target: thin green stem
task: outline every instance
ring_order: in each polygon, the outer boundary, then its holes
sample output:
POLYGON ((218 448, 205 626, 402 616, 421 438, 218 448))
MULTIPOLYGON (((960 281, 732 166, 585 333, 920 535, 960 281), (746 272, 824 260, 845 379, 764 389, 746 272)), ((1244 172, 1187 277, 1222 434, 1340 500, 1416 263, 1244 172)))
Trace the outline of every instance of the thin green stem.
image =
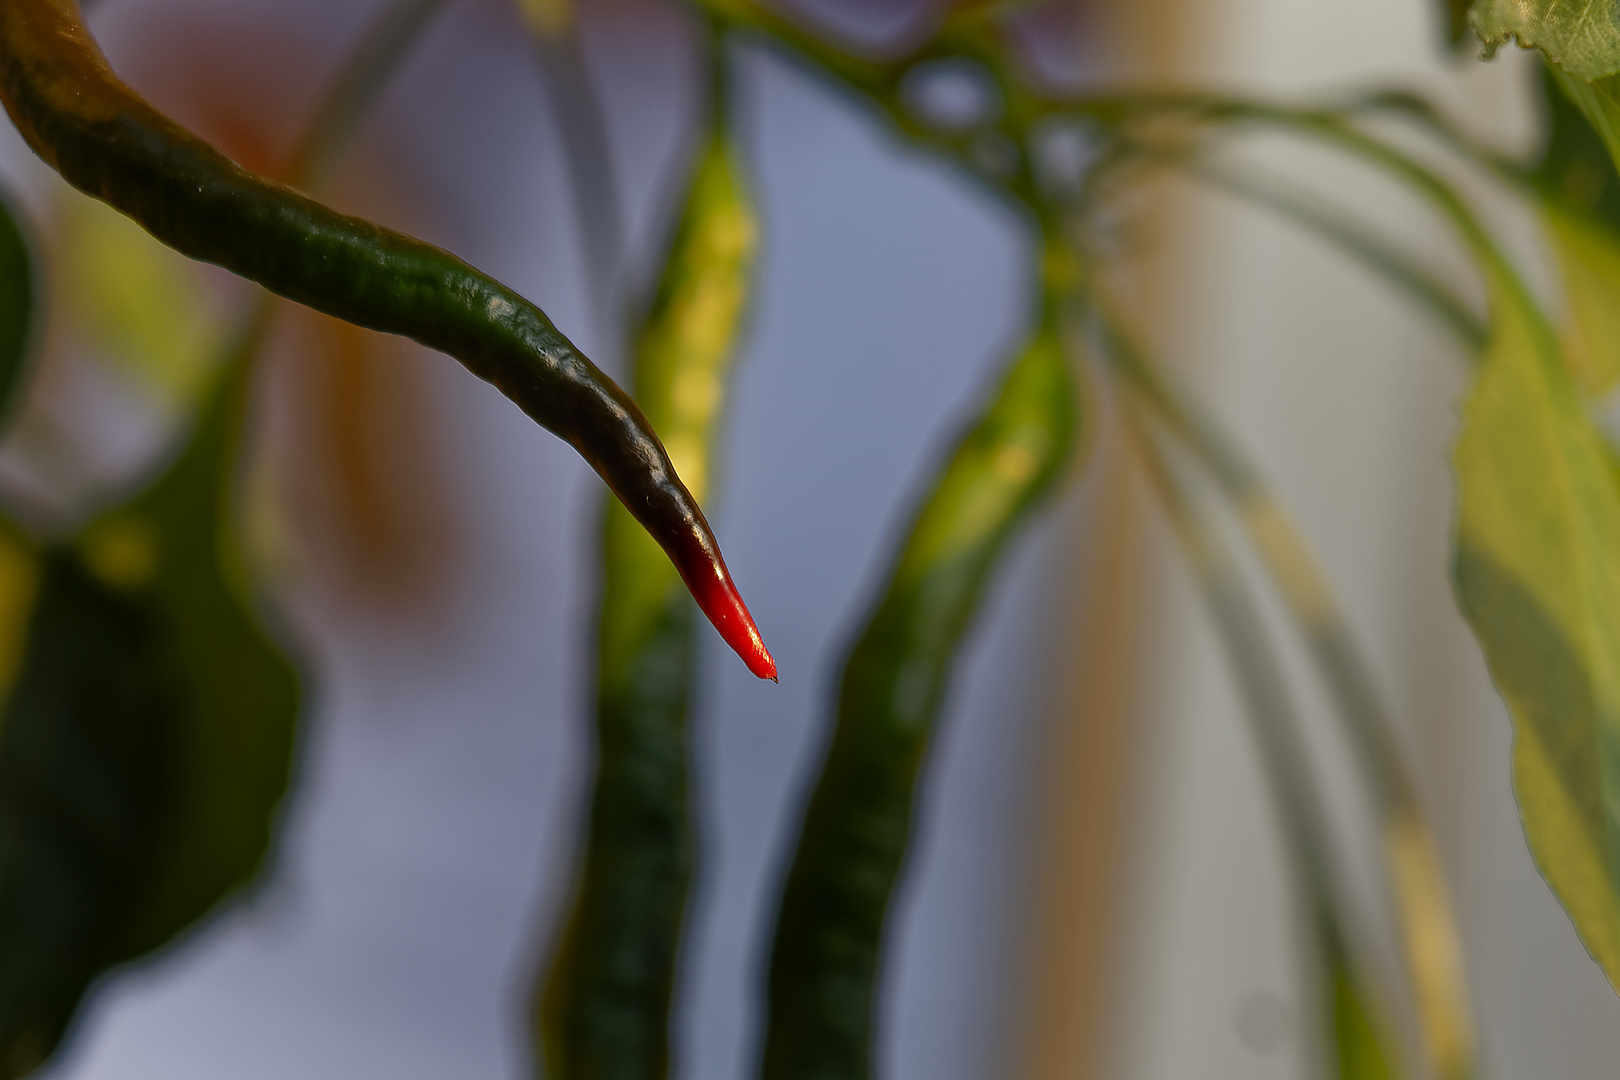
POLYGON ((578 13, 570 2, 560 5, 560 18, 527 18, 539 70, 561 142, 597 330, 613 353, 622 348, 621 279, 625 247, 617 174, 613 164, 605 111, 584 55, 578 13))
POLYGON ((1098 298, 1093 305, 1107 360, 1135 394, 1198 459, 1233 506, 1271 578, 1305 638, 1317 670, 1328 689, 1381 818, 1385 850, 1410 976, 1417 994, 1425 1040, 1438 1074, 1447 1080, 1473 1075, 1474 1040, 1471 1005, 1456 926, 1437 846, 1395 738, 1392 718, 1337 602, 1293 522, 1234 439, 1153 364, 1106 302, 1098 298))
POLYGON ((1483 321, 1443 280, 1379 235, 1367 224, 1301 189, 1248 172, 1193 159, 1171 160, 1193 178, 1218 191, 1280 216, 1322 239, 1384 281, 1400 295, 1424 309, 1455 336, 1470 357, 1479 354, 1490 332, 1483 321))
POLYGON ((1331 1056, 1344 1076, 1346 1061, 1384 1058, 1383 1039, 1363 999, 1370 980, 1348 932, 1351 918, 1328 856, 1335 846, 1307 752, 1300 737, 1302 723, 1282 674, 1283 669, 1241 573, 1213 518, 1202 509, 1164 458, 1140 415, 1140 402, 1131 401, 1124 410, 1129 430, 1186 558, 1197 578, 1200 594, 1217 630, 1220 644, 1235 677, 1276 808, 1276 818, 1307 903, 1309 920, 1321 965, 1319 1014, 1331 1020, 1331 1056))
POLYGON ((404 59, 446 0, 397 0, 385 10, 351 54, 319 106, 287 174, 295 186, 317 190, 329 182, 345 149, 404 59))

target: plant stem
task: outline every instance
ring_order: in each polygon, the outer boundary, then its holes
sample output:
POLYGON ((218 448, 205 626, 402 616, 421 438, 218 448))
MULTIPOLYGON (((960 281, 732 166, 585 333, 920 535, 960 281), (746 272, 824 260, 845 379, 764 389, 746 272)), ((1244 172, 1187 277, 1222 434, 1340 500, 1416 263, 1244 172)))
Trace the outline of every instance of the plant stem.
POLYGON ((1232 504, 1270 576, 1304 636, 1317 669, 1327 687, 1380 815, 1384 847, 1409 974, 1418 1000, 1422 1028, 1431 1062, 1443 1080, 1458 1080, 1473 1074, 1474 1040, 1471 1005, 1461 948, 1438 849, 1395 739, 1392 719, 1333 595, 1292 521, 1235 441, 1152 363, 1106 302, 1098 298, 1094 306, 1107 360, 1133 391, 1197 458, 1232 504))
MULTIPOLYGON (((1237 566, 1212 520, 1188 495, 1136 415, 1138 407, 1133 402, 1125 408, 1128 425, 1181 548, 1198 581, 1200 591, 1238 685, 1287 850, 1306 898, 1309 922, 1324 970, 1321 1014, 1337 1013, 1344 1007, 1339 1000, 1347 991, 1358 1003, 1365 980, 1349 944, 1348 916, 1327 855, 1334 847, 1305 747, 1299 736, 1302 726, 1281 673, 1283 669, 1237 566)), ((1342 1030, 1335 1030, 1336 1059, 1343 1060, 1342 1030)))
POLYGON ((538 67, 561 141, 597 331, 612 354, 623 346, 620 284, 625 250, 620 202, 604 110, 583 51, 578 12, 571 0, 555 0, 544 5, 521 4, 539 62, 538 67))
POLYGON ((1427 310, 1456 337, 1470 358, 1476 357, 1488 338, 1488 327, 1443 281, 1372 231, 1368 226, 1305 192, 1273 180, 1195 160, 1171 160, 1192 178, 1263 210, 1270 211, 1321 238, 1374 273, 1405 298, 1427 310))

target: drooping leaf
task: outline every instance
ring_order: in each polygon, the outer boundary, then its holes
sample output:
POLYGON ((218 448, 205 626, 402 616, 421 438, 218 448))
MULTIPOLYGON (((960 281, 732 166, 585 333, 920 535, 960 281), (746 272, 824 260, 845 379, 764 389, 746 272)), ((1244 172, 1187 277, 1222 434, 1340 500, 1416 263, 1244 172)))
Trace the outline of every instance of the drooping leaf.
MULTIPOLYGON (((238 359, 228 388, 216 389, 181 455, 145 493, 90 525, 73 547, 47 553, 19 672, 0 727, 0 1077, 23 1076, 50 1056, 91 981, 109 969, 161 947, 254 878, 269 848, 276 811, 289 779, 298 688, 292 667, 259 628, 232 567, 227 493, 234 463, 242 365, 238 359)), ((7 639, 5 612, 12 593, 26 594, 27 571, 12 573, 0 562, 0 650, 7 639)))
POLYGON ((31 254, 12 207, 6 199, 0 197, 0 423, 4 422, 12 411, 25 368, 28 349, 32 336, 35 301, 35 285, 31 254))
POLYGON ((1529 846, 1540 870, 1564 906, 1585 945, 1614 984, 1620 977, 1620 491, 1602 439, 1589 422, 1553 334, 1522 288, 1497 276, 1493 282, 1494 334, 1464 408, 1462 432, 1454 452, 1459 497, 1453 575, 1460 608, 1471 625, 1514 723, 1514 785, 1529 846))
POLYGON ((1620 379, 1620 238, 1599 222, 1549 201, 1544 207, 1544 218, 1559 268, 1571 322, 1565 341, 1566 357, 1582 389, 1589 395, 1602 395, 1620 379))
MULTIPOLYGON (((147 604, 100 581, 68 547, 45 554, 21 668, 0 728, 0 1077, 24 1076, 50 1056, 91 981, 118 957, 131 908, 140 902, 164 842, 171 804, 178 700, 162 643, 163 627, 147 604)), ((8 590, 5 601, 27 600, 8 590)))
POLYGON ((105 574, 121 580, 145 597, 166 624, 169 660, 178 674, 182 711, 176 746, 173 831, 166 839, 148 889, 123 942, 126 958, 161 945, 254 878, 269 851, 276 814, 290 775, 299 697, 296 672, 256 619, 229 520, 246 365, 238 358, 224 387, 216 388, 186 449, 161 479, 127 507, 106 516, 89 529, 83 545, 105 574))
POLYGON ((1540 48, 1565 71, 1581 79, 1588 80, 1620 72, 1620 0, 1476 0, 1469 15, 1472 25, 1488 49, 1496 49, 1515 37, 1523 48, 1540 48))

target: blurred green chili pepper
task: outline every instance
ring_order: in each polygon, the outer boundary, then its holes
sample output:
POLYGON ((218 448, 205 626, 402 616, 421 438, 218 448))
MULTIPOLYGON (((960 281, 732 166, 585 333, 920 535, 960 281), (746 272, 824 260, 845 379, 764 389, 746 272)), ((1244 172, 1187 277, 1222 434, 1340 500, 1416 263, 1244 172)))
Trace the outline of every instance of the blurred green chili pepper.
POLYGON ((636 404, 565 339, 535 305, 441 249, 333 210, 292 190, 240 169, 219 152, 160 114, 117 79, 84 28, 74 0, 9 0, 0 7, 0 98, 28 144, 69 182, 133 218, 159 240, 191 257, 221 265, 287 298, 369 329, 404 335, 452 356, 507 395, 532 418, 570 443, 602 477, 639 523, 660 543, 707 617, 757 676, 775 679, 776 668, 729 575, 711 529, 636 404))
MULTIPOLYGON (((668 1073, 668 1015, 694 850, 687 793, 686 719, 694 666, 691 605, 668 561, 622 507, 610 501, 605 507, 597 680, 597 761, 580 880, 552 965, 538 990, 536 1021, 548 1078, 661 1078, 668 1073)), ((747 296, 757 230, 736 150, 727 137, 723 116, 715 115, 701 153, 659 287, 636 341, 635 390, 695 494, 710 489, 716 428, 747 296)))
POLYGON ((1055 299, 1048 299, 1036 332, 974 424, 961 439, 914 516, 879 599, 844 661, 832 742, 807 808, 781 899, 768 978, 768 1017, 761 1075, 769 1080, 863 1078, 870 1075, 875 986, 888 907, 909 840, 917 774, 927 750, 961 640, 975 615, 992 572, 1033 504, 1052 488, 1074 439, 1075 409, 1055 299))

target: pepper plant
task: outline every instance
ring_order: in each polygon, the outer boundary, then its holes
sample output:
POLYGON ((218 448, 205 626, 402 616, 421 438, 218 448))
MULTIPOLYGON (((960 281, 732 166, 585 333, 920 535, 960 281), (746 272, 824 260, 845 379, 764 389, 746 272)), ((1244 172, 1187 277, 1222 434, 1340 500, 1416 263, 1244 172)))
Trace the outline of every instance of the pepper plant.
MULTIPOLYGON (((1088 425, 1104 400, 1119 409, 1197 577, 1242 692, 1320 958, 1321 1071, 1348 1078, 1392 1075, 1392 1001, 1413 1000, 1429 1073, 1452 1080, 1478 1074, 1467 979, 1438 852, 1381 694, 1309 550, 1233 434, 1170 377, 1123 313, 1109 227, 1145 176, 1172 169, 1272 209, 1386 281, 1453 333, 1473 363, 1457 443, 1453 589, 1515 724, 1514 784, 1531 853, 1597 965, 1620 980, 1620 468, 1589 407, 1620 380, 1620 0, 1451 0, 1441 15, 1453 38, 1543 51, 1551 138, 1538 162, 1507 161, 1477 146, 1419 97, 1386 88, 1308 104, 1195 93, 1069 93, 1036 79, 1017 30, 1033 4, 968 1, 939 7, 913 37, 881 54, 838 40, 762 0, 690 0, 703 45, 704 99, 677 216, 653 294, 624 303, 615 295, 622 244, 602 123, 567 0, 519 0, 561 122, 597 313, 633 357, 630 391, 617 387, 527 299, 443 250, 327 207, 313 197, 390 73, 446 0, 393 0, 340 74, 281 184, 246 170, 145 103, 110 71, 73 0, 5 0, 0 6, 0 99, 30 147, 70 184, 126 214, 164 244, 257 282, 266 292, 230 335, 172 460, 145 483, 53 534, 0 505, 0 850, 0 1074, 23 1077, 49 1061, 98 976, 156 951, 263 876, 278 807, 291 787, 301 687, 296 645, 266 628, 233 499, 250 375, 280 301, 300 303, 373 331, 407 336, 451 356, 580 453, 606 483, 595 638, 595 766, 575 883, 532 992, 533 1059, 547 1077, 652 1080, 669 1075, 671 1009, 688 892, 702 846, 690 813, 687 726, 701 613, 756 676, 778 676, 700 508, 724 471, 716 435, 748 308, 760 222, 733 132, 729 59, 737 48, 775 48, 842 89, 941 167, 959 172, 1017 213, 1034 270, 1024 339, 935 468, 841 657, 829 739, 776 900, 758 1073, 773 1080, 871 1076, 879 971, 925 763, 963 640, 1018 535, 1056 489, 1083 474, 1088 425), (1398 993, 1358 947, 1338 868, 1344 841, 1328 823, 1285 674, 1209 504, 1216 498, 1238 519, 1313 658, 1375 810, 1410 993, 1398 993), (1420 197, 1466 248, 1489 300, 1485 313, 1323 192, 1284 192, 1215 158, 1217 145, 1262 130, 1313 143, 1387 173, 1420 197), (1560 328, 1458 184, 1458 169, 1491 180, 1539 210, 1573 319, 1560 328), (967 78, 981 104, 967 115, 939 108, 936 82, 967 78), (1414 140, 1450 155, 1441 170, 1414 140)), ((0 422, 14 419, 37 337, 34 257, 9 205, 0 219, 0 422)))

